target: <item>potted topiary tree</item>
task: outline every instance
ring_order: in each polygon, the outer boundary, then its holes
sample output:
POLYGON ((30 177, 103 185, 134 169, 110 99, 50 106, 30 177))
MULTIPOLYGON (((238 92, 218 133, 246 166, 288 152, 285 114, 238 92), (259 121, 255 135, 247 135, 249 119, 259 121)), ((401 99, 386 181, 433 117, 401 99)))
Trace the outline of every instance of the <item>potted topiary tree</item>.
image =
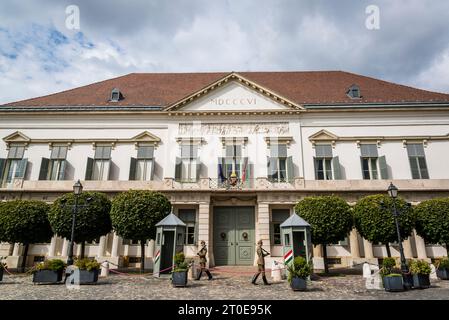
POLYGON ((0 257, 0 281, 2 281, 3 277, 4 269, 6 269, 6 263, 3 262, 4 259, 6 259, 6 257, 0 257))
POLYGON ((431 287, 430 286, 430 275, 431 271, 430 264, 427 262, 423 260, 414 260, 410 262, 410 266, 409 266, 411 274, 413 275, 413 288, 422 289, 431 287))
POLYGON ((179 252, 175 254, 174 261, 174 266, 172 274, 172 283, 174 287, 185 287, 187 284, 187 275, 189 267, 188 263, 185 261, 185 257, 184 253, 180 252, 179 252))
POLYGON ((86 259, 81 259, 75 260, 74 265, 79 268, 80 274, 80 279, 79 284, 92 284, 97 282, 100 268, 100 263, 99 263, 94 259, 84 258, 86 259))
POLYGON ((442 280, 449 280, 449 260, 448 258, 444 258, 439 261, 438 267, 436 271, 437 273, 438 278, 439 278, 442 280))
POLYGON ((382 278, 385 291, 394 292, 404 291, 403 277, 400 270, 396 269, 396 262, 394 258, 388 257, 383 259, 382 267, 380 271, 382 278))
POLYGON ((36 265, 32 271, 33 273, 33 283, 56 283, 62 281, 63 271, 66 265, 62 260, 58 259, 50 259, 36 265))
POLYGON ((311 238, 313 245, 317 245, 321 244, 323 249, 324 266, 326 275, 329 272, 327 256, 327 249, 326 245, 334 243, 344 239, 348 235, 352 228, 353 224, 353 219, 350 205, 343 199, 334 195, 330 196, 307 197, 300 201, 295 206, 295 212, 302 218, 308 222, 311 226, 311 238))
POLYGON ((147 239, 155 239, 156 229, 156 224, 170 213, 171 208, 171 204, 168 198, 160 192, 155 192, 148 190, 130 190, 119 194, 113 199, 111 212, 112 226, 117 235, 125 239, 136 240, 140 241, 141 251, 141 264, 140 269, 142 273, 144 272, 145 256, 145 246, 147 239))
POLYGON ((307 279, 310 275, 312 270, 312 265, 306 261, 306 259, 298 255, 293 261, 293 263, 287 265, 288 275, 288 281, 293 291, 305 291, 307 288, 307 279))

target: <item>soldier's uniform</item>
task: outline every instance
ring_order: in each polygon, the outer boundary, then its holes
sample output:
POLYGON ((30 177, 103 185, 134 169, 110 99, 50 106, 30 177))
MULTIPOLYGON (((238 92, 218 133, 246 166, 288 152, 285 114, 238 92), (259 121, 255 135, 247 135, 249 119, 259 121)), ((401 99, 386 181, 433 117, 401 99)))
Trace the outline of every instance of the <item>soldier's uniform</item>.
POLYGON ((200 258, 200 268, 201 268, 196 279, 196 280, 200 280, 203 270, 205 271, 208 276, 209 280, 213 279, 212 278, 212 276, 210 272, 206 267, 207 259, 206 260, 207 250, 204 242, 200 242, 203 246, 201 250, 197 253, 200 258))
POLYGON ((257 260, 258 268, 258 272, 253 276, 252 281, 253 284, 256 284, 256 281, 259 275, 262 273, 262 278, 265 285, 269 284, 266 278, 265 271, 265 260, 264 258, 269 254, 264 250, 262 248, 262 243, 260 242, 259 241, 258 246, 256 252, 258 256, 257 260))

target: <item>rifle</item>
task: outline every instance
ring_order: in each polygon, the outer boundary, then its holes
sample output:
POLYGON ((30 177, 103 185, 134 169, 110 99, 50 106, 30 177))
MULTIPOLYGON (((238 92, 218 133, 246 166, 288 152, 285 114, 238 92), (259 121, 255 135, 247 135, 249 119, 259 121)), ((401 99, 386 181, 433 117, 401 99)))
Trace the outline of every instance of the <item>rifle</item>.
POLYGON ((270 255, 270 253, 261 247, 262 251, 266 253, 266 255, 270 255))
MULTIPOLYGON (((196 254, 199 255, 200 255, 200 252, 207 247, 205 246, 207 245, 204 245, 201 250, 196 254)), ((206 248, 206 250, 207 250, 207 249, 206 248)))

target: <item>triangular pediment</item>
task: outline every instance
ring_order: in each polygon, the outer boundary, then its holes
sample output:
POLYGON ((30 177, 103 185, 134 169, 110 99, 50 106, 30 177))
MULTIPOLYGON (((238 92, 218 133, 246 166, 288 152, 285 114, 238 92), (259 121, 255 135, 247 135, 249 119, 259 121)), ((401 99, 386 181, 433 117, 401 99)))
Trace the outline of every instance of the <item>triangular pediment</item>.
POLYGON ((309 137, 309 140, 314 141, 331 141, 338 140, 339 137, 332 133, 328 131, 323 129, 318 132, 314 134, 309 137))
POLYGON ((272 110, 279 111, 300 110, 304 108, 286 98, 279 95, 247 79, 236 73, 232 73, 195 92, 167 107, 165 111, 214 111, 218 112, 225 111, 265 111, 272 110))
POLYGON ((161 141, 160 138, 151 133, 147 131, 145 131, 141 133, 130 139, 133 141, 138 142, 140 142, 157 143, 161 141))
POLYGON ((19 131, 17 131, 3 138, 3 140, 7 143, 26 143, 30 142, 31 139, 27 136, 19 131))

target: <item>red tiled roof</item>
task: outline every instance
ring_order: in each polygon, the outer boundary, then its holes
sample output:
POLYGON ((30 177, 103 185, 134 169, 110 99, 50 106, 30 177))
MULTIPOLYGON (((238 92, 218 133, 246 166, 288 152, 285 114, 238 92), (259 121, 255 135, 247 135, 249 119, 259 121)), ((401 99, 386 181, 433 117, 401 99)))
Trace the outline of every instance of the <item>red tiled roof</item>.
MULTIPOLYGON (((314 72, 236 72, 251 81, 298 104, 305 105, 311 104, 370 103, 431 102, 449 102, 449 94, 437 93, 414 88, 342 71, 318 71, 314 72), (346 94, 349 87, 354 84, 358 85, 361 91, 362 99, 350 99, 346 94)), ((9 106, 109 106, 167 106, 191 94, 224 77, 230 73, 133 73, 127 75, 95 83, 85 86, 41 97, 5 104, 9 106), (125 98, 117 102, 108 102, 112 88, 118 88, 125 98)))

